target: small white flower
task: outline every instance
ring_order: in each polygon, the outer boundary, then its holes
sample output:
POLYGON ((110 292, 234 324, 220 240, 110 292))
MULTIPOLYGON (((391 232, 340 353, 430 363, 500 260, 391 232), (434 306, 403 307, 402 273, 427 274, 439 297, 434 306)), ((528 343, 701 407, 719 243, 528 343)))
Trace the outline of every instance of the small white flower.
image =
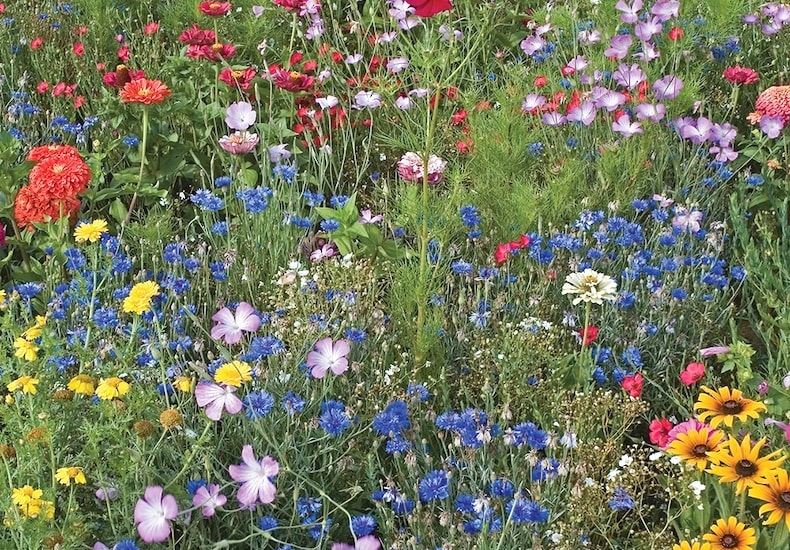
POLYGON ((621 468, 626 468, 632 464, 634 459, 629 455, 623 455, 620 460, 618 464, 621 468))
POLYGON ((567 276, 561 292, 563 295, 570 294, 574 294, 579 295, 571 301, 574 306, 582 302, 589 303, 602 304, 604 300, 609 301, 614 301, 616 297, 617 283, 610 277, 590 269, 586 269, 582 272, 573 273, 567 276))

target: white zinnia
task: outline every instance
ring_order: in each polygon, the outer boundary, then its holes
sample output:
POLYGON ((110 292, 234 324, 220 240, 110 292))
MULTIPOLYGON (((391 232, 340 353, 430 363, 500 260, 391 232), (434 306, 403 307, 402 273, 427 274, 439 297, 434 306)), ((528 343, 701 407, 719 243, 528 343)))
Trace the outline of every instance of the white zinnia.
POLYGON ((586 269, 582 272, 579 272, 568 275, 561 291, 563 295, 570 294, 577 294, 578 296, 572 300, 572 304, 577 306, 580 302, 602 304, 603 300, 614 301, 616 297, 617 285, 615 281, 609 276, 599 273, 591 269, 586 269))

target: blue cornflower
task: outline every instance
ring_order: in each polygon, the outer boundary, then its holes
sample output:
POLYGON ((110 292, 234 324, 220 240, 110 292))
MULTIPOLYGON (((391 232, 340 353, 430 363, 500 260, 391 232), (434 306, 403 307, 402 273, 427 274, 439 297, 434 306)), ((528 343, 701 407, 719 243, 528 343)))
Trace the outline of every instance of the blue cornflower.
POLYGON ((407 404, 401 400, 396 400, 388 405, 385 410, 375 416, 372 424, 377 433, 384 435, 397 434, 404 430, 409 428, 410 424, 408 415, 407 404))
POLYGON ((181 263, 183 260, 183 253, 185 246, 183 243, 169 243, 164 248, 163 255, 163 259, 168 263, 172 264, 181 263))
POLYGON ((472 228, 479 224, 480 220, 477 209, 474 205, 465 205, 460 208, 459 212, 461 217, 464 224, 471 228, 472 228))
POLYGON ((296 216, 290 216, 289 221, 290 225, 300 228, 305 229, 309 229, 312 227, 313 223, 309 218, 305 218, 296 216))
POLYGON ((208 484, 207 480, 203 478, 193 480, 189 480, 186 485, 186 490, 190 495, 194 496, 198 489, 202 487, 206 487, 208 484))
POLYGON ((93 321, 99 329, 112 328, 117 327, 119 323, 116 310, 111 307, 103 307, 105 308, 100 308, 94 311, 93 321))
POLYGON ((333 208, 339 209, 343 208, 348 201, 350 197, 343 195, 336 195, 330 198, 330 203, 333 208))
POLYGON ((515 493, 515 488, 512 482, 506 479, 499 478, 491 482, 489 492, 492 496, 506 498, 511 498, 515 493))
POLYGON ((738 281, 742 281, 746 278, 747 274, 746 270, 740 266, 732 266, 730 270, 730 277, 738 281))
POLYGON ((30 300, 39 294, 43 289, 43 285, 33 282, 26 282, 28 283, 23 283, 16 286, 15 289, 24 300, 30 300))
POLYGON ((631 204, 634 209, 638 212, 642 212, 649 209, 650 205, 650 201, 646 199, 634 199, 631 204))
POLYGON ((326 219, 328 220, 323 220, 320 224, 321 229, 329 233, 333 232, 341 228, 341 224, 338 220, 332 219, 326 219))
POLYGON ((615 301, 616 306, 622 309, 630 309, 636 301, 636 297, 634 293, 625 290, 619 292, 615 301))
POLYGON ((134 541, 130 539, 126 539, 118 542, 113 546, 113 550, 139 550, 139 548, 134 541))
POLYGON ((609 500, 609 508, 616 511, 633 509, 635 504, 633 499, 623 487, 619 486, 614 489, 614 497, 609 500))
POLYGON ((644 365, 642 360, 640 351, 637 347, 633 346, 629 346, 622 354, 622 359, 625 364, 633 367, 640 368, 644 365))
POLYGON ((541 156, 544 150, 544 145, 540 142, 536 142, 531 144, 527 148, 527 153, 533 157, 537 157, 541 156))
POLYGON ((664 209, 658 208, 651 212, 651 216, 656 222, 663 223, 668 220, 670 215, 668 211, 664 209))
MULTIPOLYGON (((68 355, 70 356, 55 356, 47 358, 47 363, 55 366, 56 370, 60 373, 64 373, 68 368, 77 365, 77 358, 74 356, 68 355)), ((2 374, 1 370, 0 374, 2 374)))
MULTIPOLYGON (((322 539, 327 536, 329 529, 333 522, 332 518, 325 518, 324 521, 313 527, 308 530, 308 534, 315 540, 318 541, 322 539)), ((312 520, 310 523, 314 523, 312 520)))
POLYGON ((424 402, 429 399, 430 395, 429 391, 425 385, 421 384, 410 383, 407 387, 406 391, 406 395, 410 397, 417 397, 420 402, 424 402))
POLYGON ((214 186, 218 188, 222 188, 230 186, 232 182, 232 181, 231 177, 227 176, 219 176, 221 177, 217 177, 214 181, 214 186))
POLYGON ((251 391, 242 400, 246 416, 250 419, 253 420, 266 416, 272 409, 274 405, 274 398, 268 393, 264 391, 251 391))
POLYGON ((328 400, 321 403, 321 408, 322 412, 318 420, 318 425, 330 435, 338 435, 351 426, 352 422, 345 411, 345 406, 342 402, 334 400, 328 400))
POLYGON ((200 189, 190 196, 190 201, 205 210, 215 212, 224 207, 224 200, 215 195, 208 189, 200 189))
POLYGON ((421 500, 426 503, 435 500, 441 500, 449 498, 449 478, 445 470, 433 470, 426 475, 419 483, 419 495, 421 500))
POLYGON ((540 482, 557 477, 559 465, 559 461, 553 458, 547 458, 538 462, 534 467, 532 471, 531 478, 533 482, 540 482))
POLYGON ((764 179, 761 175, 757 174, 754 174, 747 177, 746 180, 747 185, 752 186, 759 186, 763 184, 764 183, 764 179))
POLYGON ((594 226, 602 223, 605 218, 605 215, 603 211, 596 211, 584 210, 579 214, 579 218, 572 224, 574 228, 586 231, 590 229, 594 226))
POLYGON ((297 499, 296 508, 297 512, 302 519, 309 517, 315 517, 322 507, 322 502, 319 498, 313 497, 301 497, 297 499))
POLYGON ((510 433, 511 437, 512 445, 519 447, 525 444, 537 450, 544 449, 548 443, 548 437, 547 433, 539 428, 532 422, 526 422, 517 425, 512 428, 510 433))
POLYGON ((686 299, 688 295, 686 291, 684 289, 680 288, 676 288, 671 291, 671 295, 673 299, 680 301, 682 301, 686 299))
POLYGON ((604 385, 607 379, 604 369, 601 366, 597 366, 593 371, 592 376, 598 385, 604 385))
POLYGON ((254 214, 264 212, 268 206, 268 198, 271 198, 273 194, 271 190, 267 187, 257 187, 255 188, 244 189, 236 193, 236 197, 243 201, 245 209, 248 213, 254 214))
POLYGON ((249 351, 241 357, 245 361, 258 361, 269 356, 275 355, 285 350, 283 342, 278 338, 272 335, 254 337, 250 343, 249 351))
POLYGON ((472 273, 474 269, 474 265, 461 259, 452 262, 451 267, 452 271, 457 275, 467 275, 472 273))
POLYGON ((478 272, 479 277, 484 280, 491 279, 499 275, 499 271, 497 268, 489 267, 481 267, 478 272))
POLYGON ((69 248, 64 253, 66 260, 64 265, 67 270, 76 271, 83 269, 87 265, 87 260, 80 250, 76 248, 69 248))
POLYGON ((354 343, 360 343, 366 340, 367 336, 364 330, 356 328, 347 328, 344 332, 344 337, 354 343))
POLYGON ((351 518, 350 525, 351 530, 355 537, 358 538, 369 535, 375 530, 377 523, 374 517, 370 515, 363 515, 359 516, 355 516, 351 518))
POLYGON ((190 272, 197 270, 200 266, 200 260, 195 257, 191 257, 184 260, 184 267, 190 272))
POLYGON ((296 174, 296 168, 290 165, 286 164, 276 164, 273 168, 273 176, 281 178, 288 183, 292 183, 296 174))
POLYGON ((265 531, 271 531, 279 526, 278 520, 271 516, 264 516, 259 520, 258 524, 259 528, 265 531))
POLYGON ((211 229, 211 233, 222 236, 227 235, 229 228, 227 221, 218 221, 213 224, 211 229))
POLYGON ((215 261, 209 265, 213 278, 220 281, 227 279, 226 265, 220 261, 215 261))
POLYGON ((388 454, 404 454, 412 448, 412 444, 408 440, 404 439, 401 435, 395 435, 386 441, 385 450, 388 454))
POLYGON ((318 192, 313 192, 308 189, 303 192, 303 197, 308 207, 314 207, 320 204, 324 201, 324 195, 318 192))
POLYGON ((459 512, 466 514, 475 514, 475 504, 476 498, 472 495, 467 493, 463 493, 458 495, 455 502, 455 509, 459 512))
POLYGON ((530 500, 524 498, 519 495, 518 497, 508 503, 506 507, 505 514, 513 523, 522 523, 526 522, 533 523, 541 523, 547 521, 549 516, 549 511, 536 503, 530 500))

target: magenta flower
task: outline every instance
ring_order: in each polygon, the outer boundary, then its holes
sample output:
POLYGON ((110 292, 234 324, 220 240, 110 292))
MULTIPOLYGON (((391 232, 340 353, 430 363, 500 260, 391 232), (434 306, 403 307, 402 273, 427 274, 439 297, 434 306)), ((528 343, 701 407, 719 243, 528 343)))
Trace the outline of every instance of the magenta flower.
POLYGON ((656 18, 654 17, 649 20, 639 22, 634 29, 634 35, 643 42, 649 41, 654 35, 659 34, 662 30, 663 24, 656 18))
POLYGON ((672 18, 677 18, 679 14, 680 1, 676 0, 657 0, 650 9, 650 13, 663 22, 664 22, 672 18))
POLYGON ((230 414, 236 414, 240 412, 243 406, 242 401, 234 395, 236 388, 232 386, 218 385, 212 382, 204 382, 197 383, 195 390, 196 401, 200 407, 204 407, 207 417, 217 422, 221 417, 223 409, 230 414))
POLYGON ((211 484, 207 486, 200 486, 193 496, 192 504, 196 507, 202 507, 202 513, 204 517, 212 517, 215 513, 215 509, 224 505, 227 501, 227 497, 220 492, 220 486, 216 484, 211 484))
POLYGON ((144 497, 136 502, 134 513, 134 520, 137 525, 137 532, 145 543, 163 542, 168 539, 171 533, 170 521, 176 518, 178 514, 178 506, 175 498, 171 495, 163 495, 163 488, 159 486, 150 486, 145 489, 144 497))
POLYGON ((629 68, 629 64, 622 63, 613 74, 612 77, 619 85, 630 90, 634 89, 647 78, 646 74, 643 72, 638 64, 632 64, 629 68))
POLYGON ((614 35, 610 42, 610 47, 604 51, 604 55, 609 58, 620 60, 626 57, 634 39, 629 35, 614 35))
POLYGON ((637 22, 639 16, 638 12, 643 8, 643 0, 634 0, 632 4, 629 5, 625 0, 620 0, 615 4, 615 9, 621 12, 620 19, 623 23, 633 24, 637 22))
POLYGON ((227 108, 225 122, 231 129, 244 131, 254 124, 256 119, 257 115, 251 104, 247 102, 234 102, 227 108))
POLYGON ((640 122, 631 122, 630 118, 627 114, 623 114, 612 124, 612 129, 627 138, 637 134, 642 134, 643 130, 640 122))
POLYGON ((335 543, 332 545, 331 550, 379 550, 381 546, 379 539, 372 535, 368 535, 359 538, 354 545, 343 543, 335 543))
POLYGON ((223 339, 226 344, 235 344, 240 342, 244 331, 249 332, 254 332, 260 327, 260 320, 259 316, 255 314, 254 309, 248 302, 240 302, 236 308, 235 315, 231 313, 227 307, 224 307, 212 316, 212 320, 218 322, 211 330, 211 337, 216 340, 223 339))
POLYGON ((642 103, 636 106, 636 118, 640 120, 648 119, 652 122, 657 123, 666 115, 666 110, 663 104, 652 104, 642 103))
POLYGON ((274 501, 276 493, 276 487, 270 479, 279 473, 279 463, 270 456, 266 456, 258 462, 255 457, 251 445, 244 445, 241 453, 243 464, 229 466, 229 473, 233 480, 243 484, 237 493, 237 498, 244 507, 252 507, 259 501, 264 504, 268 504, 274 501))
POLYGON ((344 340, 340 340, 334 343, 332 339, 328 337, 318 341, 315 345, 315 349, 309 353, 306 358, 306 366, 311 369, 311 373, 314 378, 323 379, 330 369, 335 375, 340 375, 346 371, 348 367, 348 360, 346 357, 350 351, 350 345, 344 340))
POLYGON ((663 100, 673 99, 678 96, 684 85, 681 79, 673 75, 666 75, 660 79, 656 80, 652 86, 656 99, 663 100))
POLYGON ((579 122, 586 126, 590 126, 594 122, 597 112, 593 102, 586 100, 579 105, 570 109, 567 115, 567 120, 570 122, 579 122))

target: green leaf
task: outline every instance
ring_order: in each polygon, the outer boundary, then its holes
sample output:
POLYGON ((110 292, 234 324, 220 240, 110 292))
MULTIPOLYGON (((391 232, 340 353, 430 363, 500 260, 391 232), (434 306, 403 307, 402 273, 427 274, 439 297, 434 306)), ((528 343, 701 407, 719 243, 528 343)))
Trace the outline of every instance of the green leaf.
POLYGON ((109 213, 114 219, 120 223, 126 219, 128 212, 128 210, 124 204, 120 199, 116 198, 111 205, 109 209, 109 213))

